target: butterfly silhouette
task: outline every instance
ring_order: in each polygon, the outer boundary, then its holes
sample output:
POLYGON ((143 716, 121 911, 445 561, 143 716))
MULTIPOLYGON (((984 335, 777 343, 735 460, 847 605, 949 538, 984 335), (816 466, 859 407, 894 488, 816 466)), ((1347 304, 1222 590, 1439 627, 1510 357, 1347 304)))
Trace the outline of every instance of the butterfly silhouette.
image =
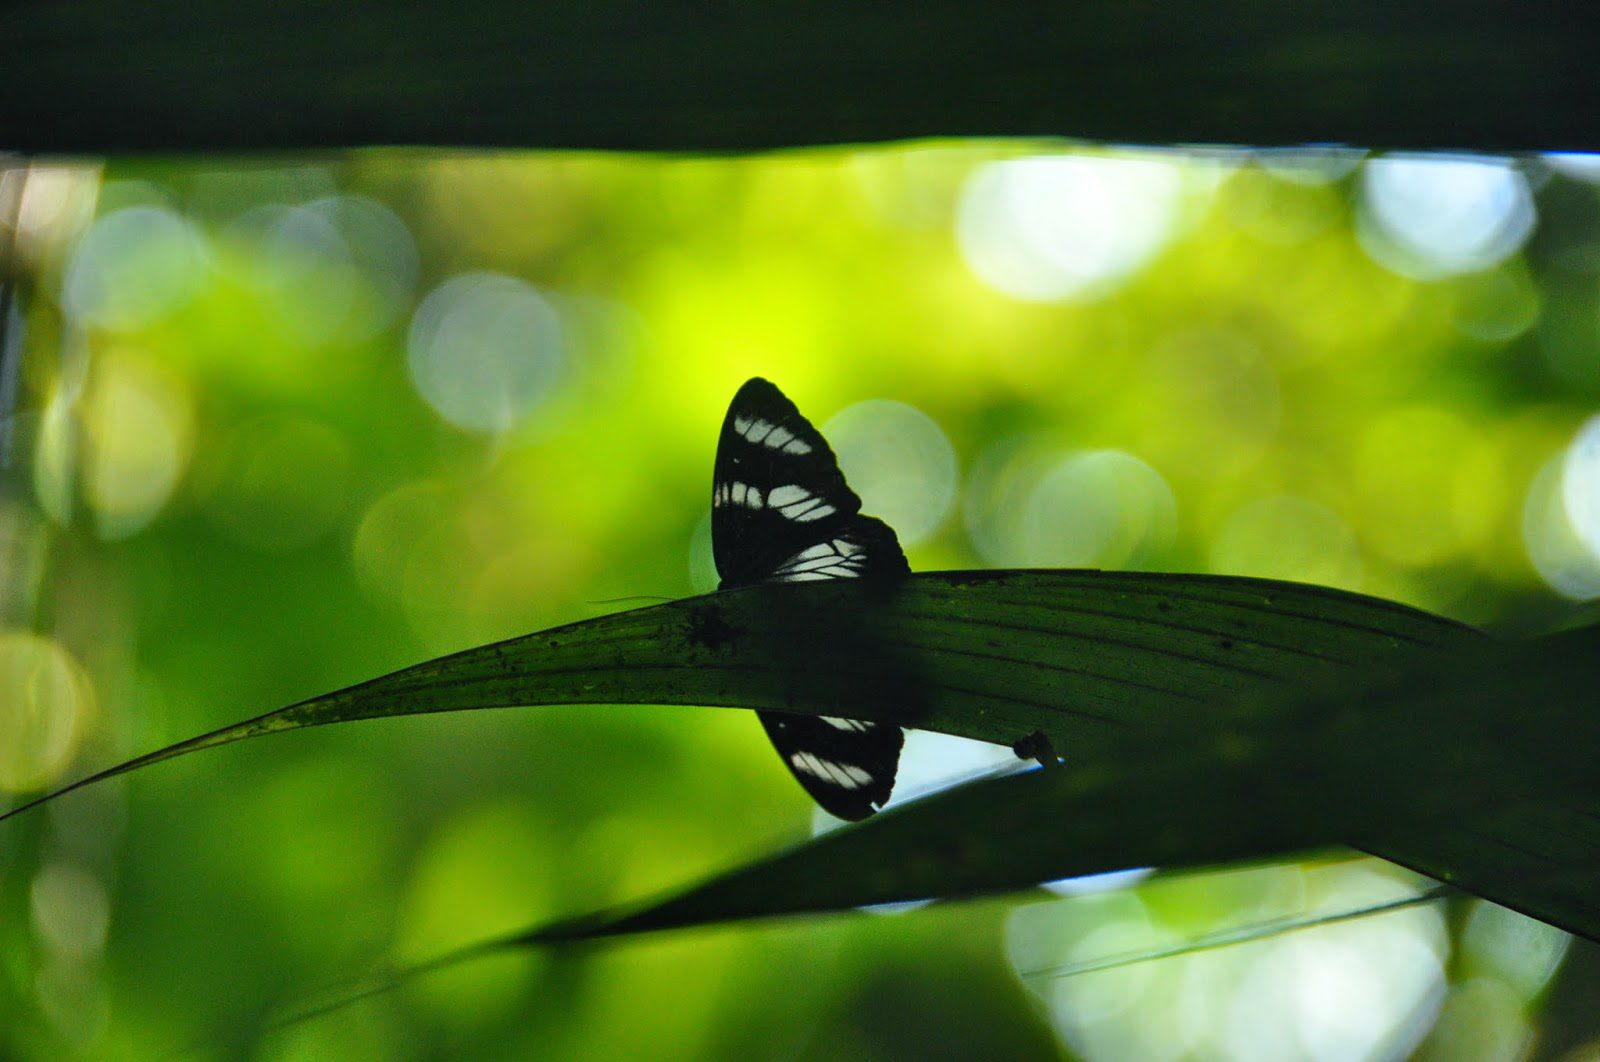
MULTIPOLYGON (((761 583, 843 579, 890 581, 910 573, 894 531, 881 520, 860 514, 861 500, 847 485, 829 444, 775 385, 761 378, 752 378, 736 392, 722 426, 714 468, 712 523, 713 554, 723 589, 761 583)), ((810 716, 757 712, 771 740, 790 772, 821 807, 841 819, 858 820, 869 816, 890 798, 905 736, 899 726, 838 716, 810 716)))

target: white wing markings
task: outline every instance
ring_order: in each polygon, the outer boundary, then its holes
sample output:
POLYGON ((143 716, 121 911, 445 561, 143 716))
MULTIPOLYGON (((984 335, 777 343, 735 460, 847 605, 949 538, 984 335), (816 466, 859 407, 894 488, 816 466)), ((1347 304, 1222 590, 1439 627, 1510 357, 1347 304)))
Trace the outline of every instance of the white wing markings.
POLYGON ((814 496, 804 488, 794 484, 776 486, 771 490, 770 495, 772 503, 776 508, 787 508, 812 499, 814 496))
POLYGON ((809 752, 802 752, 793 753, 789 758, 793 767, 817 778, 827 780, 845 789, 855 790, 872 782, 872 774, 858 767, 824 759, 809 752))
POLYGON ((812 447, 794 435, 789 429, 757 417, 736 416, 734 422, 734 430, 747 440, 787 454, 804 455, 812 452, 812 447))
POLYGON ((840 578, 859 578, 867 558, 864 547, 848 538, 836 538, 808 547, 787 560, 775 570, 773 578, 777 581, 813 581, 840 578))
POLYGON ((771 507, 790 519, 801 522, 809 522, 824 518, 836 512, 835 508, 799 485, 789 484, 775 487, 769 492, 768 501, 771 507))
POLYGON ((760 509, 764 507, 760 488, 736 481, 731 483, 721 483, 715 488, 713 498, 713 508, 719 508, 728 504, 732 504, 754 509, 760 509))
POLYGON ((854 732, 867 732, 873 724, 858 720, 827 716, 819 716, 820 720, 826 724, 838 730, 854 732))

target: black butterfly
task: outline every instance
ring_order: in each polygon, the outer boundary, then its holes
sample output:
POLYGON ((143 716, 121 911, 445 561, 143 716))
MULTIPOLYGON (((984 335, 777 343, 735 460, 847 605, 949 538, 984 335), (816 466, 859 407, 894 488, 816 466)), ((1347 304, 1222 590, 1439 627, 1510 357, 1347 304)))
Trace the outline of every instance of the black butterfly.
MULTIPOLYGON (((861 500, 847 485, 827 442, 771 382, 753 377, 735 394, 721 430, 714 470, 712 525, 713 553, 723 589, 759 583, 835 579, 893 580, 910 572, 893 529, 880 520, 859 514, 861 500)), ((904 736, 898 726, 839 717, 757 712, 771 740, 800 785, 829 813, 849 821, 866 818, 890 798, 904 736)))

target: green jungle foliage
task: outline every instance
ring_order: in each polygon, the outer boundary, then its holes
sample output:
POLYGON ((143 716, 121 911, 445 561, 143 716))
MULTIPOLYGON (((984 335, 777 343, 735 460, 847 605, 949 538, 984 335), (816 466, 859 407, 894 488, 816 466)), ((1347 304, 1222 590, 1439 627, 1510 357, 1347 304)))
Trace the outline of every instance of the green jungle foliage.
MULTIPOLYGON (((1532 1043, 1552 1055, 1600 1037, 1588 1003, 1600 971, 1594 928, 1592 747, 1593 633, 1510 642, 1580 622, 1600 575, 1600 195, 1591 158, 1366 160, 1352 152, 1203 156, 937 143, 724 160, 368 152, 340 158, 17 166, 0 195, 21 273, 16 402, 4 475, 0 786, 16 803, 129 757, 447 653, 587 619, 595 622, 518 644, 519 682, 481 653, 278 718, 289 723, 482 705, 562 704, 319 727, 212 750, 93 787, 0 824, 0 1056, 144 1058, 176 1044, 265 1058, 584 1057, 1508 1057, 1532 1043), (710 469, 717 428, 733 390, 757 373, 779 382, 832 442, 866 509, 897 527, 915 570, 1054 568, 1206 573, 1290 580, 1394 601, 1245 581, 1061 573, 990 580, 927 576, 878 611, 831 589, 727 595, 719 621, 763 667, 735 682, 712 672, 701 604, 652 604, 710 591, 710 469), (819 712, 883 664, 885 644, 929 681, 929 726, 1001 743, 1044 729, 1066 766, 989 781, 837 833, 809 806, 748 713, 672 705, 778 705, 819 712), (507 947, 285 1028, 279 1022, 384 970, 545 927, 542 939, 1019 887, 1042 878, 1151 866, 1204 868, 921 907, 691 929, 586 947, 507 947), (1387 905, 1387 911, 1221 949, 1067 976, 1080 965, 1169 950, 1206 935, 1387 905), (1045 642, 1012 630, 1013 667, 960 661, 996 624, 1049 613, 1045 642), (1461 894, 1435 903, 1422 870, 1545 920, 1461 894), (635 905, 711 877, 713 884, 645 915, 635 905), (1052 708, 1019 709, 1039 682, 1052 708)), ((1017 763, 1010 749, 921 733, 910 739, 899 796, 1017 763)), ((857 713, 904 719, 888 697, 857 713)))

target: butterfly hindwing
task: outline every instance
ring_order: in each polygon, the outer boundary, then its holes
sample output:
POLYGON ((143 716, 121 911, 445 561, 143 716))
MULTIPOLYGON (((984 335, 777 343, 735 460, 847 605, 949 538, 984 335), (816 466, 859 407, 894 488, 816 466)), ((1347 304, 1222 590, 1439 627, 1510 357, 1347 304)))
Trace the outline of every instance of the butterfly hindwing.
POLYGON ((826 811, 839 818, 855 821, 866 817, 890 798, 905 734, 896 726, 832 716, 808 716, 771 712, 756 713, 786 765, 808 794, 826 811))
MULTIPOLYGON (((736 393, 722 427, 714 470, 712 528, 714 558, 724 589, 765 582, 856 578, 879 582, 910 572, 893 530, 880 520, 860 515, 860 498, 847 486, 829 444, 773 384, 755 377, 736 393)), ((899 727, 843 717, 818 717, 759 712, 763 725, 791 773, 825 810, 843 819, 864 819, 889 798, 904 737, 899 727)))
POLYGON ((875 518, 857 515, 841 530, 803 548, 783 561, 768 579, 793 582, 846 578, 862 578, 877 580, 909 573, 909 569, 894 533, 886 524, 875 518))

